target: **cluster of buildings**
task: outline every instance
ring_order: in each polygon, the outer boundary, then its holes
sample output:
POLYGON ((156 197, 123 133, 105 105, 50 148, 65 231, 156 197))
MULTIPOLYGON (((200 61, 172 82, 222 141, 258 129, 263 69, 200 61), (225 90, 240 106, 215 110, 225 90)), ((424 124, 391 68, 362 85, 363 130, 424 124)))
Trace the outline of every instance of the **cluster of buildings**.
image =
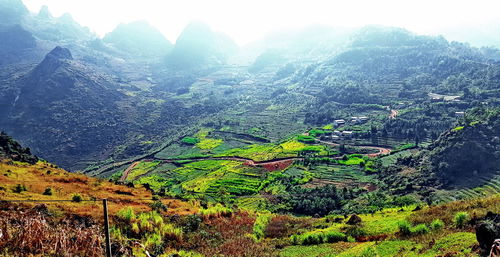
MULTIPOLYGON (((334 130, 333 132, 325 135, 326 137, 330 137, 333 140, 339 140, 344 138, 348 138, 352 137, 353 133, 352 131, 344 131, 334 130)), ((354 116, 356 117, 351 117, 349 124, 353 125, 360 124, 364 123, 368 121, 368 117, 364 116, 354 116)), ((337 128, 346 124, 348 123, 343 119, 336 119, 338 120, 334 120, 333 124, 335 128, 337 128)))
MULTIPOLYGON (((360 124, 364 123, 368 121, 368 117, 364 116, 354 116, 356 117, 351 117, 350 125, 351 124, 360 124)), ((346 122, 344 119, 336 119, 338 120, 334 120, 333 125, 336 127, 338 127, 347 123, 346 122)))

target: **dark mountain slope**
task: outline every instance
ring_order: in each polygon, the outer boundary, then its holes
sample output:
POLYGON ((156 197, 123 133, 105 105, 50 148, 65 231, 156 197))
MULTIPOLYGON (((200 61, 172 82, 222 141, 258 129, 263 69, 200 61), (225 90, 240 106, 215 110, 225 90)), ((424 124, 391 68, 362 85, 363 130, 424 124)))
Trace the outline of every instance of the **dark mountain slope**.
POLYGON ((468 113, 458 126, 443 134, 433 144, 429 146, 430 152, 425 156, 430 163, 431 170, 447 185, 452 186, 478 186, 481 182, 480 178, 490 178, 496 175, 500 175, 500 109, 488 109, 480 108, 468 113))
POLYGON ((1 100, 8 104, 8 108, 2 110, 2 123, 5 130, 20 139, 25 144, 30 145, 35 153, 42 153, 46 159, 56 161, 63 166, 69 164, 69 160, 86 156, 109 148, 110 144, 122 138, 121 113, 116 103, 125 97, 117 91, 116 85, 105 76, 87 67, 78 61, 73 60, 71 53, 65 48, 57 47, 47 55, 43 61, 27 74, 16 80, 11 82, 11 88, 17 91, 17 95, 7 95, 1 100))
POLYGON ((353 37, 353 41, 348 49, 328 61, 310 65, 293 74, 291 81, 300 83, 304 88, 305 92, 314 92, 317 97, 317 104, 308 109, 307 122, 313 124, 322 124, 325 120, 336 118, 324 115, 333 108, 332 103, 344 104, 365 103, 388 105, 395 101, 407 100, 412 101, 418 100, 422 101, 428 98, 428 93, 435 93, 455 95, 463 95, 470 99, 486 99, 482 96, 469 93, 474 92, 497 90, 500 82, 500 65, 489 59, 478 49, 472 48, 464 44, 454 42, 450 43, 440 37, 419 36, 404 30, 387 28, 366 28, 353 37))

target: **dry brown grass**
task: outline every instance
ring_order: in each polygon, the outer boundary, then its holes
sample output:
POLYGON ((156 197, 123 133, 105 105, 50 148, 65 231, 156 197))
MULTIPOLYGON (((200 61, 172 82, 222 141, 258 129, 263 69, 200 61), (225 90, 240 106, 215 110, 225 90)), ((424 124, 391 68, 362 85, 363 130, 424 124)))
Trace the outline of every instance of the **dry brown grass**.
MULTIPOLYGON (((152 199, 151 192, 142 187, 132 188, 122 185, 117 185, 111 182, 101 179, 88 177, 82 174, 71 173, 59 168, 54 168, 52 164, 40 162, 34 165, 30 165, 19 163, 13 163, 4 160, 0 162, 0 199, 9 200, 9 199, 22 200, 45 200, 66 199, 70 200, 72 195, 76 193, 80 194, 84 200, 101 199, 106 198, 110 200, 109 205, 109 211, 110 215, 114 214, 119 210, 127 206, 131 206, 138 212, 151 211, 149 204, 152 202, 143 199, 152 199), (28 191, 20 193, 14 193, 12 189, 18 184, 25 185, 28 191), (42 195, 47 187, 51 187, 54 195, 42 195)), ((51 211, 56 212, 60 211, 82 215, 89 215, 102 220, 102 202, 99 200, 94 201, 86 201, 78 203, 69 202, 53 203, 46 203, 51 211)), ((168 214, 178 214, 183 215, 196 213, 198 209, 187 202, 176 200, 162 200, 165 204, 169 206, 168 214)), ((35 202, 27 205, 34 206, 35 202)))
POLYGON ((435 219, 439 219, 443 220, 447 224, 452 224, 454 216, 457 212, 461 212, 464 211, 468 213, 472 219, 484 217, 489 210, 495 213, 500 213, 500 195, 496 195, 490 197, 478 199, 470 200, 457 201, 437 206, 432 206, 415 212, 408 218, 413 224, 417 224, 424 223, 429 224, 435 219))
POLYGON ((90 219, 74 216, 67 216, 60 219, 59 220, 50 216, 45 206, 29 209, 19 208, 11 206, 10 209, 0 211, 0 251, 9 253, 15 256, 88 256, 90 257, 103 255, 102 236, 102 229, 90 219))
POLYGON ((254 242, 253 238, 250 236, 253 230, 253 226, 255 221, 255 217, 247 212, 236 212, 230 217, 216 217, 212 219, 205 220, 199 230, 189 235, 185 240, 182 247, 186 249, 192 249, 206 256, 276 256, 275 248, 265 242, 254 242))

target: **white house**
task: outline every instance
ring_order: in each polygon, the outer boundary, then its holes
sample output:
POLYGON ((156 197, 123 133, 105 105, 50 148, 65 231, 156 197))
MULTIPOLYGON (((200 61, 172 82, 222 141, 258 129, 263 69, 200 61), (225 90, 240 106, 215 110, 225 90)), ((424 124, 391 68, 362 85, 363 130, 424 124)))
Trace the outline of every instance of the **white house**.
POLYGON ((360 116, 359 118, 358 116, 358 120, 361 122, 365 122, 368 121, 368 117, 364 116, 360 116))
POLYGON ((352 131, 343 131, 342 134, 342 136, 347 137, 351 137, 353 133, 352 131))
POLYGON ((343 125, 345 124, 345 120, 341 119, 337 119, 339 120, 334 120, 333 124, 335 125, 333 126, 338 126, 343 125))

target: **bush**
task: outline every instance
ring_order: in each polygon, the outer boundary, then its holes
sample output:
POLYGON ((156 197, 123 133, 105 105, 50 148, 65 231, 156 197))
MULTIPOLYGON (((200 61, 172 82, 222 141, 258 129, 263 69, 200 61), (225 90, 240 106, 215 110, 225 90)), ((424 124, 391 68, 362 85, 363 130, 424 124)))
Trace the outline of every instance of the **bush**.
POLYGON ((28 190, 26 189, 25 185, 18 184, 14 187, 13 192, 16 193, 20 193, 28 190))
POLYGON ((323 237, 318 233, 309 233, 311 234, 307 234, 303 235, 301 242, 301 244, 306 245, 312 245, 319 244, 323 243, 323 237))
POLYGON ((265 231, 267 226, 271 220, 272 219, 272 215, 268 213, 261 213, 263 214, 259 214, 256 219, 253 228, 253 233, 255 237, 256 240, 260 240, 265 237, 265 231))
POLYGON ((323 242, 328 243, 333 243, 341 241, 345 241, 347 240, 347 236, 343 233, 334 231, 329 231, 331 232, 325 232, 324 235, 323 242))
POLYGON ((163 211, 167 211, 168 207, 161 201, 159 200, 158 200, 154 201, 154 202, 150 204, 150 206, 152 209, 153 210, 159 212, 163 211))
POLYGON ((82 196, 79 194, 73 194, 72 197, 72 202, 74 202, 78 203, 82 201, 82 196))
POLYGON ((407 221, 406 220, 398 223, 398 227, 401 234, 404 235, 410 235, 411 233, 411 224, 407 221))
POLYGON ((52 189, 51 187, 47 187, 43 193, 43 195, 51 196, 53 194, 52 189))
POLYGON ((356 237, 365 236, 367 235, 366 231, 360 226, 347 226, 345 229, 344 233, 349 236, 356 238, 356 237))
POLYGON ((429 228, 424 224, 419 224, 412 228, 411 229, 411 234, 417 235, 421 235, 429 233, 429 228))
POLYGON ((129 223, 134 219, 136 218, 135 212, 134 211, 131 207, 127 207, 127 208, 122 209, 117 212, 116 215, 118 218, 123 220, 129 223))
POLYGON ((183 223, 183 231, 186 232, 192 232, 197 231, 199 227, 202 222, 202 220, 200 216, 196 214, 194 214, 186 217, 183 223))
POLYGON ((393 200, 393 204, 400 207, 413 205, 418 203, 418 201, 414 196, 408 195, 403 196, 395 197, 393 200))
POLYGON ((443 221, 439 219, 435 219, 435 221, 434 219, 430 225, 431 230, 441 230, 445 225, 443 221))
POLYGON ((344 233, 333 231, 329 231, 327 232, 310 232, 300 235, 292 235, 290 239, 291 239, 291 243, 294 244, 299 245, 297 244, 306 245, 313 245, 325 243, 333 243, 341 241, 347 241, 348 237, 344 233))
POLYGON ((454 223, 457 228, 463 228, 465 226, 469 219, 469 216, 467 212, 459 212, 455 214, 454 219, 454 223))

